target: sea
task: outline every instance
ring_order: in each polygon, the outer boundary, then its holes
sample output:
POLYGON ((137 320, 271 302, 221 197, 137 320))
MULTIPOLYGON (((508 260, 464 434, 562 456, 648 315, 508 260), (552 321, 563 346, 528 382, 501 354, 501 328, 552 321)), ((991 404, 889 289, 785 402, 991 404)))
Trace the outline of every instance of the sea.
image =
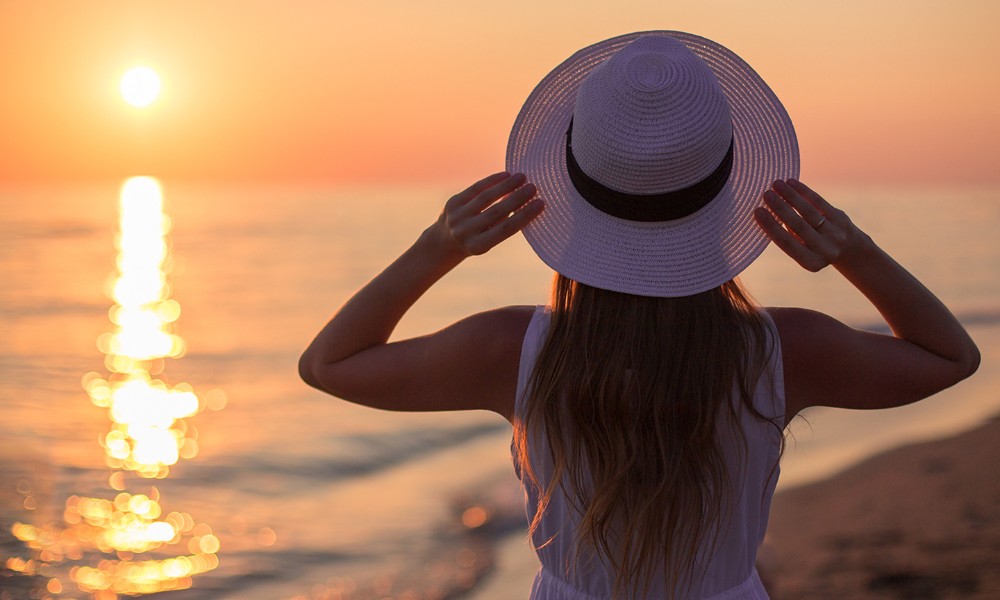
MULTIPOLYGON (((407 414, 361 408, 309 388, 297 378, 297 357, 333 312, 404 249, 435 219, 444 200, 462 187, 442 184, 345 186, 186 183, 140 178, 100 183, 0 186, 0 599, 65 598, 108 600, 128 596, 156 596, 170 600, 496 599, 527 597, 533 571, 521 496, 509 457, 510 427, 502 418, 486 412, 407 414)), ((968 328, 984 354, 978 375, 921 403, 880 412, 810 409, 792 426, 778 490, 817 481, 889 448, 960 433, 1000 414, 1000 187, 900 185, 828 185, 819 190, 939 296, 968 328)), ((519 235, 482 257, 468 260, 428 292, 405 317, 393 337, 402 338, 429 333, 471 313, 501 305, 546 303, 552 275, 519 235)), ((876 310, 832 269, 809 274, 772 245, 742 278, 761 305, 813 307, 861 329, 887 331, 876 310)))

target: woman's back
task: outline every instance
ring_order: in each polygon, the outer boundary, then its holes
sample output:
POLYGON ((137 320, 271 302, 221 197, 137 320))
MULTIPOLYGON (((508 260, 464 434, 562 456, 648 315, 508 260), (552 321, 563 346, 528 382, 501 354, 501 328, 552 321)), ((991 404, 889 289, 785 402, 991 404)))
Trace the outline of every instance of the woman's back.
MULTIPOLYGON (((778 461, 782 446, 781 430, 773 425, 784 421, 783 373, 777 335, 768 317, 767 322, 769 357, 764 376, 759 378, 753 397, 753 407, 772 422, 761 419, 738 400, 733 400, 745 441, 724 435, 721 443, 734 494, 726 525, 720 530, 714 554, 704 547, 693 577, 690 596, 698 598, 722 597, 767 598, 754 570, 755 556, 766 530, 770 502, 778 476, 778 461)), ((577 528, 580 518, 570 498, 557 489, 541 517, 532 540, 542 564, 534 585, 532 599, 611 598, 614 584, 613 570, 605 562, 597 561, 590 567, 567 568, 574 560, 577 528)), ((528 389, 531 373, 549 328, 551 313, 544 307, 538 306, 525 333, 519 367, 515 419, 525 416, 530 396, 528 389)), ((528 442, 532 470, 543 486, 549 479, 553 466, 544 440, 535 435, 528 442)), ((539 492, 519 467, 518 472, 524 483, 528 518, 534 520, 539 503, 539 492)), ((648 596, 655 598, 671 597, 664 590, 663 570, 653 575, 648 596)))
POLYGON ((979 365, 978 349, 948 309, 835 206, 798 181, 798 146, 790 118, 770 88, 738 55, 713 41, 682 32, 656 31, 619 36, 581 49, 542 80, 522 107, 508 142, 507 171, 486 177, 449 199, 437 220, 397 259, 354 295, 323 328, 300 359, 300 374, 309 384, 342 398, 381 409, 413 411, 487 409, 512 421, 537 546, 544 567, 536 583, 535 598, 677 597, 685 573, 692 573, 688 597, 767 598, 752 566, 764 532, 786 421, 805 407, 884 408, 916 401, 968 377, 979 365), (605 311, 594 329, 586 311, 556 311, 550 327, 558 351, 538 350, 550 324, 545 313, 518 306, 475 314, 432 334, 392 342, 388 339, 404 314, 434 283, 471 255, 482 254, 521 230, 537 255, 563 279, 632 298, 689 299, 698 310, 708 306, 694 296, 725 289, 771 242, 810 272, 833 266, 881 312, 894 335, 857 331, 825 315, 802 309, 774 309, 764 318, 744 300, 683 318, 653 310, 645 314, 605 311))

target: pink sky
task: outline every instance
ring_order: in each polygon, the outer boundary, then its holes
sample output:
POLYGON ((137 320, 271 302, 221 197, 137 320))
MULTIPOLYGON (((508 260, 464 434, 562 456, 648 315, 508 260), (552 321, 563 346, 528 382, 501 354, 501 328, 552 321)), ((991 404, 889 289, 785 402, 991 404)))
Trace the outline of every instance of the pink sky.
POLYGON ((776 89, 796 124, 803 153, 803 178, 844 181, 1000 182, 1000 38, 993 30, 1000 21, 1000 4, 986 1, 781 2, 777 0, 685 3, 639 0, 617 2, 514 0, 500 2, 382 0, 365 3, 236 1, 204 3, 150 1, 65 3, 46 1, 0 3, 0 182, 119 178, 140 173, 175 179, 271 180, 350 182, 465 180, 502 168, 507 133, 522 102, 540 78, 579 47, 625 32, 648 29, 682 29, 715 39, 740 53, 776 89), (159 101, 143 110, 123 102, 116 85, 126 69, 141 63, 157 69, 165 86, 159 101))

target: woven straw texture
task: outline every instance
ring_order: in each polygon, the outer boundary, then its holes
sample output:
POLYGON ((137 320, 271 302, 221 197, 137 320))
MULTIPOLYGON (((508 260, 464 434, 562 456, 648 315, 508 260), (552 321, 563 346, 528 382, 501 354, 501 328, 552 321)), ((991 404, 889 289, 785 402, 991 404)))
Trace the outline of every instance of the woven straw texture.
POLYGON ((733 52, 710 40, 684 32, 652 31, 622 35, 582 49, 553 70, 535 87, 515 121, 507 146, 507 170, 527 174, 547 208, 523 231, 528 243, 548 266, 570 278, 598 288, 645 296, 672 297, 696 294, 714 288, 740 274, 769 243, 751 218, 764 190, 775 180, 799 176, 799 152, 793 126, 782 104, 755 71, 733 52), (580 198, 566 171, 566 132, 572 119, 574 155, 583 170, 599 182, 618 191, 637 194, 666 192, 691 185, 715 169, 732 139, 734 152, 731 176, 718 196, 693 215, 666 222, 634 222, 607 215, 580 198), (664 47, 642 36, 665 37, 683 43, 695 56, 674 52, 672 61, 665 65, 643 59, 641 46, 664 47), (677 117, 669 128, 652 131, 643 121, 660 120, 668 113, 677 117), (625 59, 597 68, 626 45, 638 40, 625 59), (586 95, 613 97, 617 94, 623 102, 607 102, 596 110, 586 95), (648 148, 686 148, 683 153, 657 155, 648 148), (709 67, 716 80, 707 82, 697 71, 709 67), (581 112, 573 119, 579 92, 581 112))

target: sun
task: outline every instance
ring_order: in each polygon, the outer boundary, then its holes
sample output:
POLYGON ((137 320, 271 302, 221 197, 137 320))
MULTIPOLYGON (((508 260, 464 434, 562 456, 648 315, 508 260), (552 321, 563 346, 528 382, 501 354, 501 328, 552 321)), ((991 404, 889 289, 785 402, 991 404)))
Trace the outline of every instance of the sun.
POLYGON ((149 105, 157 99, 161 90, 161 83, 158 75, 151 67, 139 66, 128 70, 122 77, 119 88, 125 101, 134 107, 144 107, 149 105))

